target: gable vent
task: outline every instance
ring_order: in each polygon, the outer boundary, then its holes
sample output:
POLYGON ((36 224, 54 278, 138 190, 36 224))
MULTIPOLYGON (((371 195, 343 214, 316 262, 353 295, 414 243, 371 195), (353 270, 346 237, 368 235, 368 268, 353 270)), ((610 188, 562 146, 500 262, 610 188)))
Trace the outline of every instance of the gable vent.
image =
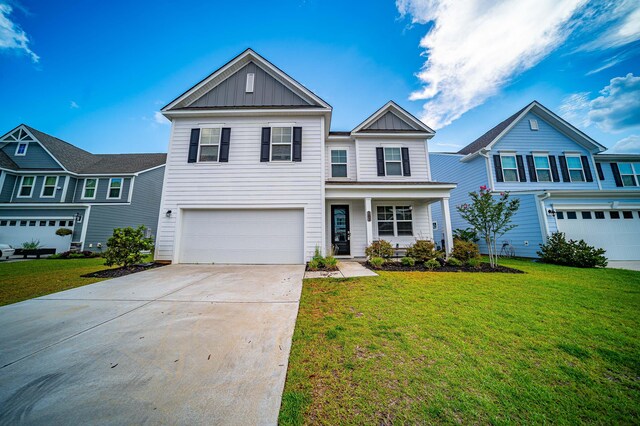
POLYGON ((532 131, 536 131, 539 130, 538 121, 535 119, 530 119, 529 122, 530 128, 532 131))
POLYGON ((253 93, 254 91, 254 84, 255 74, 253 73, 247 73, 246 82, 246 93, 253 93))

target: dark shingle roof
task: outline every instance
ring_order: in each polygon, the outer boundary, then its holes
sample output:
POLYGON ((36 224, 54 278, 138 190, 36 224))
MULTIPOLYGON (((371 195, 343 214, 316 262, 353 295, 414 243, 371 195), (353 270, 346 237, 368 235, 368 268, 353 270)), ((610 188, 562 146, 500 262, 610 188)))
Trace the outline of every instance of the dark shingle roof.
POLYGON ((45 133, 26 125, 24 125, 38 140, 67 170, 78 173, 80 169, 88 163, 91 163, 95 161, 94 155, 58 138, 45 133))
POLYGON ((13 161, 4 151, 0 150, 0 167, 14 170, 18 168, 18 166, 13 161))
POLYGON ((471 143, 460 150, 457 154, 469 154, 474 153, 487 146, 505 129, 526 109, 532 104, 529 104, 523 108, 494 127, 481 136, 471 143))

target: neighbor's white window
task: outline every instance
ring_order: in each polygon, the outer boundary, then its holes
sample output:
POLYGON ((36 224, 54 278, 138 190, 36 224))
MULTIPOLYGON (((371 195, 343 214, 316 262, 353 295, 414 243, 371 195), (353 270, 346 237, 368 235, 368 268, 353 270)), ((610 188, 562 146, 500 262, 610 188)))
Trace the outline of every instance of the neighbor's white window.
POLYGON ((58 178, 55 176, 45 176, 42 190, 41 197, 45 198, 49 198, 54 197, 58 178))
POLYGON ((413 235, 412 222, 412 206, 377 206, 377 214, 378 236, 409 236, 413 235))
POLYGON ((385 171, 387 176, 402 176, 402 161, 401 148, 397 147, 386 147, 384 149, 385 171))
POLYGON ((291 161, 292 157, 292 127, 271 127, 271 161, 291 161))
POLYGON ((122 188, 123 178, 111 178, 109 184, 108 194, 107 198, 113 199, 117 199, 121 197, 121 192, 122 188))
POLYGON ((22 156, 26 155, 27 150, 28 146, 28 143, 20 142, 22 143, 18 143, 15 154, 17 156, 22 156))
POLYGON ((619 173, 624 186, 637 186, 640 179, 640 163, 618 163, 619 173))
POLYGON ((517 182, 519 181, 517 168, 516 157, 515 155, 501 155, 501 163, 503 171, 503 177, 505 182, 517 182))
POLYGON ((548 155, 534 155, 535 173, 536 171, 537 180, 540 182, 551 182, 552 178, 549 159, 548 155))
POLYGON ((19 192, 19 197, 31 197, 32 195, 35 178, 34 176, 23 176, 22 179, 19 192))
POLYGON ((200 133, 199 152, 199 162, 217 162, 219 157, 219 151, 221 136, 221 128, 203 128, 200 133))
POLYGON ((575 182, 584 182, 585 180, 583 168, 581 158, 579 155, 570 155, 572 156, 567 155, 566 159, 568 171, 570 177, 570 181, 575 182))
POLYGON ((87 199, 95 199, 96 195, 98 179, 92 178, 90 179, 85 179, 84 183, 83 194, 82 198, 87 199))
POLYGON ((347 177, 347 150, 343 149, 331 149, 331 177, 347 177))

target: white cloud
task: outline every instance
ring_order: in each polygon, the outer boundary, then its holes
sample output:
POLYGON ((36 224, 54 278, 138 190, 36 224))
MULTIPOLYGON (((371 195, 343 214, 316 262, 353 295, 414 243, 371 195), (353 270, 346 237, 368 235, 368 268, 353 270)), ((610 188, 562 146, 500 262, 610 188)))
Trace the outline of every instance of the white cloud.
POLYGON ((559 108, 559 112, 562 117, 569 122, 575 125, 580 125, 586 127, 591 124, 588 117, 589 105, 590 101, 589 98, 590 92, 582 92, 580 93, 573 94, 564 98, 560 107, 559 108))
POLYGON ((614 153, 629 153, 640 154, 640 135, 632 135, 618 141, 608 152, 614 153))
POLYGON ((593 2, 590 6, 583 23, 584 32, 600 33, 595 39, 580 46, 579 50, 589 51, 622 47, 640 39, 640 3, 636 0, 601 0, 593 2))
POLYGON ((154 119, 156 123, 161 124, 169 124, 169 121, 158 111, 157 110, 154 114, 154 119))
POLYGON ((73 109, 79 109, 80 107, 75 101, 71 101, 70 104, 70 108, 73 109))
POLYGON ((9 19, 9 16, 13 10, 12 7, 4 3, 0 3, 0 49, 16 49, 24 51, 31 59, 35 63, 39 62, 40 57, 29 48, 29 39, 24 31, 19 26, 9 19))

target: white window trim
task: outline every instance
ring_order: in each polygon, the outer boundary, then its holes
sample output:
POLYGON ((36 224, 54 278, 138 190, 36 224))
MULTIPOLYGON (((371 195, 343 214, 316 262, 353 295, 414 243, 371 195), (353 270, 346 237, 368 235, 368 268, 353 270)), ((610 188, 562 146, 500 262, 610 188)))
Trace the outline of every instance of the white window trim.
POLYGON ((83 184, 81 199, 90 200, 94 200, 96 199, 97 191, 99 183, 99 178, 85 178, 83 184), (93 197, 87 197, 85 196, 86 190, 86 185, 88 180, 95 180, 96 184, 94 188, 94 193, 93 197))
MULTIPOLYGON (((279 125, 272 125, 270 128, 270 134, 269 157, 269 162, 284 163, 293 162, 293 126, 285 125, 277 126, 279 125), (291 128, 291 140, 289 144, 290 150, 290 156, 289 160, 274 160, 272 155, 273 145, 274 145, 273 140, 273 128, 291 128)), ((276 143, 276 145, 288 145, 285 143, 276 143)))
MULTIPOLYGON (((393 204, 383 203, 375 206, 375 215, 376 233, 378 238, 382 239, 385 237, 390 237, 399 238, 408 237, 410 238, 415 236, 414 220, 415 222, 414 213, 415 209, 413 203, 393 204), (381 207, 392 207, 393 215, 393 235, 380 235, 379 225, 378 208, 381 207), (400 222, 411 222, 411 235, 398 235, 396 208, 399 207, 409 207, 411 211, 411 221, 401 220, 400 222)), ((390 221, 385 220, 386 223, 390 221)))
POLYGON ((247 73, 246 77, 246 81, 245 92, 248 93, 253 93, 254 91, 255 77, 255 73, 247 73))
POLYGON ((383 146, 383 156, 385 168, 385 177, 403 177, 404 175, 404 171, 402 153, 402 146, 386 145, 387 146, 383 146), (399 161, 395 160, 387 160, 386 155, 386 149, 389 148, 400 149, 400 159, 399 161), (400 164, 400 174, 398 175, 389 175, 388 172, 387 162, 397 163, 398 161, 400 164))
POLYGON ((109 183, 107 190, 107 199, 121 199, 122 197, 123 188, 124 184, 124 178, 110 178, 109 183), (121 185, 119 189, 119 193, 118 197, 111 197, 110 195, 112 182, 117 179, 121 179, 121 185))
POLYGON ((20 142, 20 140, 17 144, 16 150, 14 155, 17 156, 25 156, 27 152, 29 144, 28 142, 20 142), (25 145, 25 149, 23 153, 20 153, 18 152, 21 145, 25 145))
POLYGON ((348 147, 332 147, 330 149, 329 162, 329 166, 330 170, 329 170, 331 178, 340 179, 349 179, 349 151, 348 147), (332 151, 346 151, 346 159, 345 163, 334 163, 337 165, 346 165, 346 176, 342 176, 334 177, 333 174, 333 166, 334 164, 332 160, 332 151))
POLYGON ((223 125, 209 126, 200 127, 200 131, 198 143, 197 163, 209 164, 214 163, 219 163, 221 147, 221 143, 222 129, 223 125), (216 144, 205 145, 208 146, 218 146, 217 156, 215 161, 200 161, 201 148, 202 144, 201 145, 202 131, 204 129, 220 129, 218 140, 216 144))
POLYGON ((55 198, 59 180, 59 176, 54 176, 48 175, 50 176, 44 176, 41 191, 40 198, 55 198), (53 194, 49 196, 45 196, 44 194, 45 186, 47 178, 51 178, 49 177, 55 177, 56 179, 55 181, 53 194))
POLYGON ((585 183, 586 181, 586 176, 582 162, 581 155, 582 154, 566 153, 565 154, 565 160, 567 169, 567 173, 569 177, 569 182, 574 182, 571 176, 571 171, 574 170, 581 170, 583 179, 582 181, 577 181, 575 182, 581 183, 585 183), (568 158, 573 158, 571 157, 577 158, 579 158, 578 159, 580 163, 580 169, 574 168, 570 168, 569 165, 568 158))
POLYGON ((36 176, 23 176, 22 175, 20 184, 16 198, 30 198, 32 197, 34 188, 36 183, 36 176), (31 177, 33 178, 33 182, 31 186, 29 195, 21 195, 22 190, 23 186, 24 180, 27 177, 31 177))
POLYGON ((503 182, 505 183, 520 182, 520 178, 518 168, 517 157, 516 153, 510 153, 506 152, 504 153, 500 153, 500 161, 502 170, 503 178, 503 182), (515 163, 515 167, 513 168, 510 167, 506 169, 503 163, 503 158, 506 157, 513 157, 515 163), (516 176, 516 180, 507 180, 504 171, 506 170, 515 170, 516 176))
POLYGON ((548 153, 538 153, 532 152, 535 173, 537 182, 541 182, 539 178, 538 172, 538 168, 535 161, 536 157, 544 157, 546 158, 549 165, 549 167, 547 168, 540 168, 540 170, 545 170, 549 172, 549 180, 543 182, 553 182, 553 178, 551 168, 551 161, 548 153))
POLYGON ((634 166, 634 163, 630 162, 619 162, 618 165, 620 175, 622 183, 623 183, 623 187, 636 187, 640 185, 640 170, 636 170, 634 166), (623 174, 619 167, 620 164, 629 164, 631 168, 632 174, 623 174), (634 179, 635 185, 626 185, 624 184, 624 180, 622 178, 623 175, 626 176, 632 176, 634 179))

